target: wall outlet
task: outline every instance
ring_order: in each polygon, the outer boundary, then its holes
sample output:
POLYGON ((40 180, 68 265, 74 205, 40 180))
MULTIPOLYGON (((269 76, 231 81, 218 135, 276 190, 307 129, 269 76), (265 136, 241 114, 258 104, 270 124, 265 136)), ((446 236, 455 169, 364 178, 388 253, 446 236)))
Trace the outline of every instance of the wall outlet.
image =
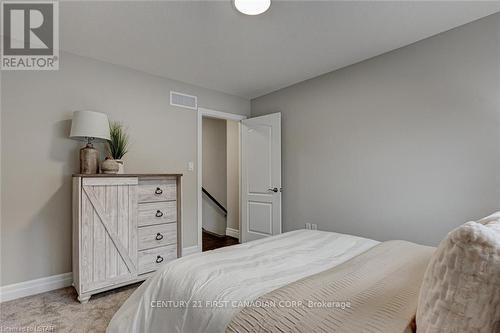
POLYGON ((311 223, 306 223, 305 225, 305 229, 306 229, 310 230, 311 228, 311 223))
POLYGON ((311 229, 313 230, 317 230, 317 224, 311 224, 311 229))

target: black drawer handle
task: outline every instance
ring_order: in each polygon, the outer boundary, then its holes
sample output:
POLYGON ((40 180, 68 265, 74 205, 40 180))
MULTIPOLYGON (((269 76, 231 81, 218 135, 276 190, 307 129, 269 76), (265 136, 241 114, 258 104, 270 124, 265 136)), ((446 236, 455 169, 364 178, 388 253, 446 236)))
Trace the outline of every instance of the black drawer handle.
POLYGON ((158 209, 155 216, 159 218, 163 216, 163 213, 159 210, 158 209))
POLYGON ((161 233, 157 233, 156 237, 154 238, 157 240, 162 240, 163 239, 163 235, 161 233))
POLYGON ((162 256, 158 255, 156 259, 156 263, 160 263, 164 261, 162 260, 164 260, 162 256))
POLYGON ((161 188, 157 187, 155 191, 156 196, 157 195, 161 195, 163 192, 161 188))

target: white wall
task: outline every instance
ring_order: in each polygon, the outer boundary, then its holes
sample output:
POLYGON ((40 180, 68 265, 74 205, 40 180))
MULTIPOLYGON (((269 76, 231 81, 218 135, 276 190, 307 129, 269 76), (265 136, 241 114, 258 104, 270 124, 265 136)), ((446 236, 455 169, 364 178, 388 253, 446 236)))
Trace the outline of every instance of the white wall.
POLYGON ((169 106, 169 90, 174 90, 198 96, 200 106, 212 109, 241 114, 249 114, 250 102, 244 99, 147 74, 102 62, 62 53, 60 71, 1 72, 1 194, 1 265, 2 269, 1 286, 71 271, 71 174, 78 171, 78 150, 82 144, 68 138, 72 110, 92 109, 108 113, 112 119, 121 121, 128 127, 131 140, 130 151, 125 158, 127 172, 147 173, 162 172, 183 172, 183 247, 197 245, 197 195, 196 164, 194 172, 187 171, 187 162, 196 162, 197 126, 197 116, 195 111, 169 106))
POLYGON ((317 223, 320 229, 352 234, 383 240, 400 239, 435 245, 451 229, 468 220, 480 218, 500 208, 500 13, 369 60, 252 100, 252 116, 281 111, 283 124, 283 222, 285 231, 302 228, 306 222, 317 223))
POLYGON ((225 236, 226 232, 227 222, 225 213, 205 194, 203 192, 202 197, 202 224, 203 230, 221 236, 225 236))
POLYGON ((239 183, 240 155, 239 157, 240 140, 239 123, 237 122, 228 120, 226 123, 227 151, 227 197, 227 227, 235 230, 239 230, 240 219, 239 202, 239 183))

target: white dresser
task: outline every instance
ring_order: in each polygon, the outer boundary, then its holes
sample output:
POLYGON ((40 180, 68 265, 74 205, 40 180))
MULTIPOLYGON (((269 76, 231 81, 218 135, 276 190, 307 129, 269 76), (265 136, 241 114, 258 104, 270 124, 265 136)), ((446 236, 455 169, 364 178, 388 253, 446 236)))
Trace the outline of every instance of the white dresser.
POLYGON ((145 279, 161 265, 180 256, 181 242, 181 174, 131 174, 129 175, 73 175, 73 284, 78 294, 78 300, 83 303, 87 302, 91 295, 145 279))

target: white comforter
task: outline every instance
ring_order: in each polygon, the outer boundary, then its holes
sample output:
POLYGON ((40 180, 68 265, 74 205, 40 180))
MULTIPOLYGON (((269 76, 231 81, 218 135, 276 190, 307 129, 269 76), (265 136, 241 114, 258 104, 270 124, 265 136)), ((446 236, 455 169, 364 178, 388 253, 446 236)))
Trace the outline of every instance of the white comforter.
POLYGON ((340 264, 378 244, 377 241, 353 236, 329 232, 306 230, 299 230, 239 245, 184 257, 166 264, 136 290, 113 317, 106 332, 113 333, 135 332, 139 333, 154 332, 223 332, 234 314, 245 305, 244 301, 251 301, 266 293, 300 279, 328 269, 340 264))

